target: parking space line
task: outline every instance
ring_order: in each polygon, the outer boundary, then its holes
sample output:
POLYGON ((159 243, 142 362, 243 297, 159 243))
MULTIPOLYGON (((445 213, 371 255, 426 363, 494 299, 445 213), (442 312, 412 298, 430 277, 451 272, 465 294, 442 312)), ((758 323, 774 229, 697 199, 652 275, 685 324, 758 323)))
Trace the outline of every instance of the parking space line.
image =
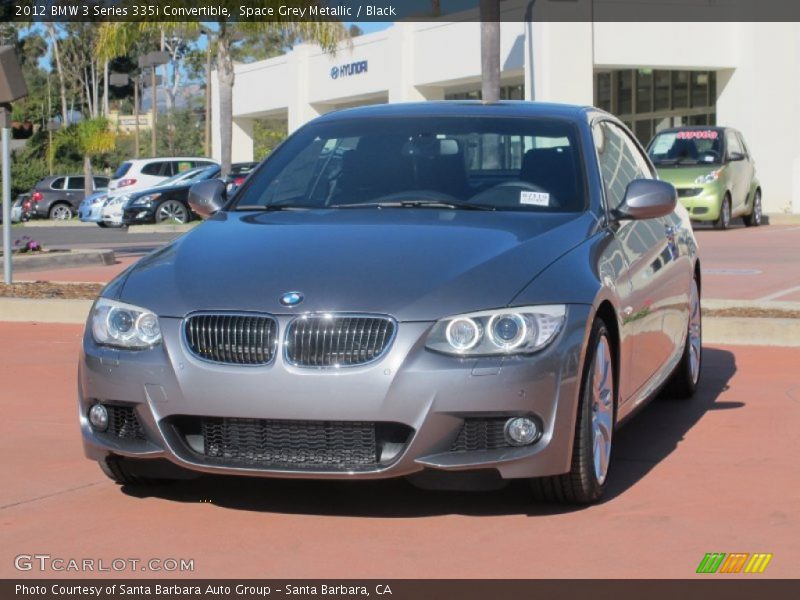
POLYGON ((795 292, 800 292, 800 285, 798 285, 793 287, 780 290, 766 296, 759 298, 758 301, 770 301, 775 300, 782 296, 788 295, 795 292))

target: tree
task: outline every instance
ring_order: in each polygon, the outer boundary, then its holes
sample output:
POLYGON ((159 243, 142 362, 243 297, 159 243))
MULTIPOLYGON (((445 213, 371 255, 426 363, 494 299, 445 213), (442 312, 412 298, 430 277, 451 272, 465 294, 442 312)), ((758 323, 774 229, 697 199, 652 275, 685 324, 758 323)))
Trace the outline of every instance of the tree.
POLYGON ((55 64, 59 82, 59 90, 61 102, 62 114, 61 128, 66 128, 69 123, 69 117, 67 103, 66 85, 61 60, 58 36, 56 29, 56 24, 52 22, 46 22, 45 24, 50 46, 52 50, 52 57, 55 64))
MULTIPOLYGON (((298 39, 319 44, 327 52, 334 54, 339 42, 347 38, 346 30, 339 21, 297 22, 285 20, 272 21, 240 22, 220 20, 213 25, 198 22, 184 23, 160 23, 149 21, 134 23, 105 23, 102 27, 97 46, 98 55, 109 57, 112 52, 125 53, 129 44, 133 42, 137 33, 156 29, 170 31, 180 28, 186 30, 207 31, 208 42, 214 48, 219 94, 219 114, 221 149, 222 177, 229 173, 231 164, 233 119, 232 92, 235 79, 233 51, 237 38, 258 35, 265 36, 280 35, 289 40, 298 39)), ((230 16, 238 15, 239 3, 234 0, 225 0, 217 4, 227 6, 230 16)), ((286 0, 283 5, 309 6, 309 0, 286 0)), ((268 0, 258 0, 254 5, 269 5, 268 0)), ((287 19, 276 15, 276 19, 287 19)))
POLYGON ((498 102, 500 93, 500 11, 499 0, 480 0, 481 40, 482 95, 482 101, 487 102, 498 102))
POLYGON ((63 147, 70 147, 83 156, 84 188, 85 197, 93 194, 93 182, 92 159, 99 156, 113 151, 115 147, 115 134, 109 130, 109 124, 106 118, 98 117, 99 118, 86 119, 58 131, 49 152, 54 154, 63 147))

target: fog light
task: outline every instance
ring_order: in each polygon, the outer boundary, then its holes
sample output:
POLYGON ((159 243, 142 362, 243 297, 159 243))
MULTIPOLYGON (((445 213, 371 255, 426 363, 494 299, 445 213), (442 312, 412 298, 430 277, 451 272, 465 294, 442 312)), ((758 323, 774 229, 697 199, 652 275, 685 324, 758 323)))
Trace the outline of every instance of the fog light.
POLYGON ((94 404, 91 408, 88 415, 89 420, 93 428, 99 431, 106 431, 108 428, 108 412, 105 406, 101 404, 94 404))
POLYGON ((518 417, 507 420, 505 427, 505 436, 508 443, 514 446, 523 446, 531 444, 538 439, 540 431, 538 424, 534 419, 523 417, 518 417))

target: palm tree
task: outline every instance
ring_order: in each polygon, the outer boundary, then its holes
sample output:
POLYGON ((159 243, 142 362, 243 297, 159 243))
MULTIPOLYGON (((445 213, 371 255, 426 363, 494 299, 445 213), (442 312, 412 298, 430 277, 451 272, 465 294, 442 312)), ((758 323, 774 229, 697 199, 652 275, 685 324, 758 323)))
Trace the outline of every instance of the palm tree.
POLYGON ((500 0, 480 0, 481 40, 482 93, 483 102, 498 102, 500 93, 500 0))
POLYGON ((52 51, 59 82, 59 90, 61 102, 62 114, 61 128, 67 128, 69 121, 67 106, 66 85, 59 47, 59 41, 54 22, 47 22, 45 25, 52 51))
MULTIPOLYGON (((236 39, 248 35, 268 36, 280 32, 288 41, 301 40, 319 44, 325 52, 335 54, 339 42, 347 38, 347 32, 339 21, 297 22, 287 20, 234 22, 219 20, 214 30, 199 22, 175 23, 142 22, 136 23, 107 23, 102 26, 97 47, 99 56, 120 56, 129 50, 139 33, 158 29, 169 31, 180 29, 189 33, 209 30, 208 43, 215 47, 217 75, 219 94, 219 115, 221 148, 222 178, 229 173, 231 164, 233 115, 232 95, 235 76, 231 48, 236 39)), ((217 4, 228 6, 229 14, 238 15, 239 1, 224 1, 217 4)), ((309 6, 309 0, 285 0, 283 5, 309 6)), ((268 0, 259 0, 251 5, 269 5, 268 0)), ((276 15, 273 19, 287 19, 276 15)))
POLYGON ((104 117, 85 119, 73 125, 58 131, 49 149, 51 159, 61 147, 72 147, 84 157, 84 194, 89 197, 93 192, 93 178, 92 159, 98 156, 113 151, 115 147, 115 134, 109 130, 109 123, 104 117))

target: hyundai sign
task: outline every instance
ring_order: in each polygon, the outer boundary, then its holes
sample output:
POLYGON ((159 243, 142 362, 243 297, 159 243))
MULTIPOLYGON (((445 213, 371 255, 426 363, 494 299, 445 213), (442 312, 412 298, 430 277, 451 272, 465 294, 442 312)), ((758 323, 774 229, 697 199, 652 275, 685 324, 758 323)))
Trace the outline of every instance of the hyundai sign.
POLYGON ((335 80, 337 79, 365 73, 368 71, 368 60, 359 61, 332 67, 330 74, 331 78, 335 80))

